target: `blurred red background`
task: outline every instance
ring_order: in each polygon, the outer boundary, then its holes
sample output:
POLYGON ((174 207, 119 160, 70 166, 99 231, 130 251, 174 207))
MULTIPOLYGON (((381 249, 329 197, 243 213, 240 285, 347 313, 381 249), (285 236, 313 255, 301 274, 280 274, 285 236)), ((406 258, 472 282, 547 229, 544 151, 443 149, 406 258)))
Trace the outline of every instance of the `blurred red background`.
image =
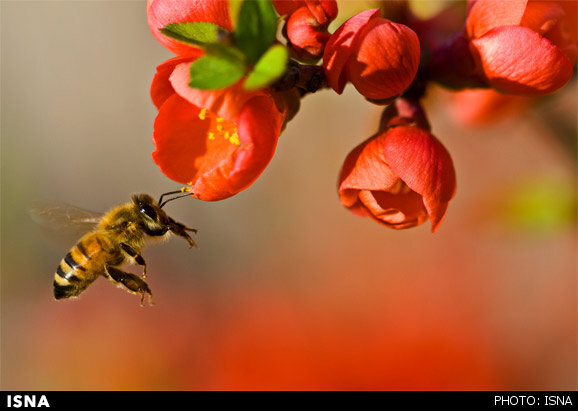
POLYGON ((436 89, 428 93, 427 106, 434 132, 453 155, 458 179, 458 191, 438 232, 431 234, 428 223, 412 230, 393 231, 351 214, 339 204, 335 187, 340 166, 348 152, 376 130, 380 112, 348 87, 342 97, 328 91, 305 97, 301 111, 281 137, 274 159, 261 178, 244 193, 216 204, 187 199, 168 204, 167 211, 176 219, 199 229, 196 239, 201 248, 190 250, 180 238, 144 249, 155 307, 139 307, 139 298, 98 279, 77 301, 53 301, 52 278, 57 264, 76 240, 54 241, 30 220, 25 210, 32 199, 50 198, 101 211, 128 199, 131 192, 149 192, 155 196, 179 187, 161 174, 151 160, 154 109, 147 93, 156 66, 171 56, 147 32, 144 2, 121 2, 2 2, 2 302, 2 390, 338 389, 576 389, 576 127, 576 82, 524 112, 483 128, 468 128, 453 119, 449 93, 436 89))

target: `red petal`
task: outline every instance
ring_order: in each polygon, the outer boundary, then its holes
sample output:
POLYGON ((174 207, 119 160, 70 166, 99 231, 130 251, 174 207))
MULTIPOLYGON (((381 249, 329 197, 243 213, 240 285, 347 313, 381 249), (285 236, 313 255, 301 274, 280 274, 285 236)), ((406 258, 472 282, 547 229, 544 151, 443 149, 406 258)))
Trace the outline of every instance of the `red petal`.
POLYGON ((176 57, 166 61, 158 66, 156 70, 157 70, 152 82, 150 92, 152 100, 158 110, 167 98, 173 95, 175 92, 169 80, 170 76, 177 65, 191 59, 188 57, 176 57))
MULTIPOLYGON (((347 190, 386 190, 395 185, 399 179, 389 166, 384 156, 384 151, 385 135, 381 134, 370 138, 352 150, 347 157, 342 168, 340 179, 339 191, 344 193, 344 199, 348 198, 347 190)), ((345 205, 350 205, 353 198, 349 197, 349 201, 345 205)))
POLYGON ((474 57, 493 88, 506 93, 529 95, 540 95, 554 92, 566 84, 572 76, 572 64, 563 52, 547 39, 530 29, 518 26, 504 26, 492 30, 480 38, 472 40, 471 47, 474 57))
POLYGON ((247 187, 261 174, 272 158, 276 147, 282 124, 282 116, 277 110, 273 100, 267 97, 257 96, 248 101, 240 112, 238 123, 238 132, 241 144, 234 157, 234 165, 229 177, 234 190, 241 191, 247 187))
POLYGON ((428 216, 424 207, 422 197, 418 194, 412 191, 405 193, 392 194, 384 191, 370 191, 364 190, 359 193, 360 202, 369 210, 369 215, 377 221, 391 228, 398 229, 410 228, 418 225, 427 220, 428 216))
POLYGON ((153 159, 167 177, 182 184, 188 184, 199 171, 195 159, 203 155, 207 150, 206 146, 208 127, 208 123, 199 119, 199 109, 175 94, 169 97, 161 107, 155 121, 153 138, 157 149, 153 154, 153 159))
POLYGON ((420 46, 418 37, 411 29, 401 24, 397 24, 385 19, 374 19, 374 20, 366 26, 364 36, 360 40, 355 54, 349 60, 347 67, 349 78, 358 91, 368 99, 383 100, 399 95, 411 84, 417 72, 420 58, 420 46))
POLYGON ((467 18, 466 27, 468 34, 472 39, 480 37, 495 27, 510 25, 519 25, 527 5, 527 0, 481 0, 475 2, 471 8, 467 18))
POLYGON ((437 229, 445 213, 448 203, 455 193, 456 187, 455 171, 450 155, 443 145, 432 134, 418 128, 409 126, 398 126, 387 131, 384 152, 384 157, 394 173, 406 183, 409 188, 422 196, 424 204, 432 223, 432 232, 437 229))
POLYGON ((200 50, 192 46, 177 41, 167 37, 160 33, 159 29, 163 28, 170 23, 191 22, 201 21, 214 23, 229 31, 232 29, 229 13, 229 2, 221 0, 155 0, 147 3, 147 15, 149 27, 154 37, 165 47, 169 50, 178 55, 182 55, 201 54, 200 50))
POLYGON ((329 84, 338 94, 342 93, 347 81, 346 74, 344 71, 348 59, 355 50, 358 40, 364 34, 363 29, 371 19, 380 18, 380 13, 379 8, 362 12, 354 16, 341 25, 329 39, 326 45, 323 57, 323 63, 327 79, 329 84))

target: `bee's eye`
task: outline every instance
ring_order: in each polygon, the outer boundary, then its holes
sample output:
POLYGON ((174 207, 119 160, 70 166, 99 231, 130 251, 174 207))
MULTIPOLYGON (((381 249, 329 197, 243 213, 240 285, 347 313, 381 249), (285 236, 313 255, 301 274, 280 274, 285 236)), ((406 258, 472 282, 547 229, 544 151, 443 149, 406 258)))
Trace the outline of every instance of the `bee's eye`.
POLYGON ((157 218, 157 214, 153 208, 150 205, 146 204, 141 204, 140 208, 140 212, 144 214, 153 220, 156 220, 157 218))

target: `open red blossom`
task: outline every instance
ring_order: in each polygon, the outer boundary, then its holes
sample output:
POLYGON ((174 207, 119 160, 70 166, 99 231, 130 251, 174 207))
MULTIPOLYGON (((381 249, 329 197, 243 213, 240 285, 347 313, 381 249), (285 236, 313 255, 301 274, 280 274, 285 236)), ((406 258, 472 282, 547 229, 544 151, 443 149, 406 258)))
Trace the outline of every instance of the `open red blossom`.
POLYGON ((429 131, 429 127, 422 111, 413 108, 402 100, 392 111, 388 108, 382 120, 382 130, 358 146, 347 156, 341 171, 338 188, 341 203, 355 213, 362 216, 367 216, 391 228, 398 229, 410 228, 421 224, 429 218, 432 225, 432 232, 436 231, 456 190, 456 178, 452 160, 447 150, 429 131), (400 115, 389 115, 397 109, 400 115), (416 117, 409 120, 405 113, 416 117))
POLYGON ((154 126, 153 140, 156 146, 153 159, 165 175, 175 181, 191 186, 190 191, 200 200, 215 201, 229 197, 247 188, 263 171, 273 156, 283 120, 283 116, 269 92, 264 90, 246 92, 240 83, 225 89, 208 91, 193 89, 188 86, 190 63, 195 59, 176 57, 158 66, 151 90, 153 101, 159 110, 154 126))
POLYGON ((411 29, 404 25, 395 23, 381 17, 379 9, 363 11, 349 19, 333 33, 326 45, 323 57, 323 63, 329 85, 340 95, 349 80, 358 91, 368 99, 377 101, 390 99, 401 94, 412 82, 417 72, 420 58, 420 46, 418 37, 411 29))
POLYGON ((154 37, 166 48, 170 51, 178 55, 198 55, 202 53, 200 49, 165 36, 159 30, 172 23, 193 22, 208 22, 213 23, 227 30, 232 30, 232 25, 229 10, 229 2, 225 0, 147 0, 147 18, 149 27, 154 37))
POLYGON ((466 31, 470 41, 470 49, 478 71, 487 81, 489 85, 499 91, 512 94, 537 95, 552 93, 566 84, 572 76, 573 66, 576 61, 577 49, 576 21, 577 1, 479 0, 472 3, 466 24, 466 31))

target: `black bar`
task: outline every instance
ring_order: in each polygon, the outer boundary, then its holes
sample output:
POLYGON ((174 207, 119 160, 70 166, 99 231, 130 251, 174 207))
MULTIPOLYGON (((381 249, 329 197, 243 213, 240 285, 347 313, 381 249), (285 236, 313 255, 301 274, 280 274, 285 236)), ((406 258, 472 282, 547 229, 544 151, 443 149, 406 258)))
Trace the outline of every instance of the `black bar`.
MULTIPOLYGON (((353 410, 373 409, 388 410, 488 410, 523 409, 542 410, 569 410, 578 408, 578 397, 576 391, 379 391, 377 400, 370 403, 356 397, 344 396, 342 391, 333 397, 340 409, 353 410)), ((167 405, 163 409, 179 409, 170 407, 178 404, 202 407, 195 395, 200 392, 190 391, 0 391, 0 409, 17 408, 44 408, 52 410, 81 409, 96 407, 101 409, 126 407, 131 409, 146 408, 156 404, 167 405)), ((331 407, 331 398, 324 397, 323 402, 323 409, 331 407)), ((275 409, 274 403, 267 399, 267 409, 275 409)), ((299 407, 303 407, 303 401, 296 399, 294 404, 299 407)), ((260 404, 252 399, 247 404, 253 407, 260 404)), ((284 400, 283 408, 293 405, 284 400)))

